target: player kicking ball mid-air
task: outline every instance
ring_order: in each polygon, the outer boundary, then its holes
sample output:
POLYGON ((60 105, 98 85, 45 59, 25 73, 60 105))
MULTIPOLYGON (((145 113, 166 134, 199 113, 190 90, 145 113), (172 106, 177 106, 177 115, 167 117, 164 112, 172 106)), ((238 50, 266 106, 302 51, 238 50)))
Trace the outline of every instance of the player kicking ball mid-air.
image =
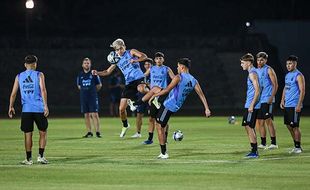
POLYGON ((25 143, 26 159, 20 163, 26 165, 33 165, 32 156, 32 143, 33 145, 32 137, 33 133, 34 123, 35 122, 39 131, 39 154, 37 160, 38 163, 44 164, 48 164, 48 162, 44 156, 44 152, 46 144, 48 123, 47 118, 49 114, 49 110, 47 104, 47 93, 45 83, 44 75, 42 72, 36 71, 37 63, 37 57, 33 55, 29 55, 25 57, 25 64, 26 70, 22 72, 16 76, 10 98, 10 102, 8 114, 11 119, 15 113, 14 104, 18 90, 20 89, 22 108, 21 120, 21 124, 20 128, 24 133, 24 141, 25 143))
MULTIPOLYGON (((175 75, 174 74, 170 67, 164 65, 164 54, 161 52, 156 52, 155 55, 154 59, 156 64, 152 66, 145 72, 145 76, 150 76, 150 85, 151 89, 140 99, 136 102, 135 101, 134 105, 143 105, 143 103, 147 102, 154 94, 159 92, 163 89, 167 87, 167 80, 169 76, 171 80, 172 79, 173 79, 175 75)), ((158 102, 161 102, 165 100, 165 96, 161 96, 161 99, 159 100, 156 98, 154 99, 153 104, 150 105, 150 109, 149 130, 149 136, 147 140, 142 143, 144 144, 152 144, 153 142, 153 135, 155 127, 155 122, 156 116, 158 112, 159 107, 158 102)), ((165 134, 167 139, 168 132, 166 131, 165 134)), ((168 125, 166 129, 167 130, 168 130, 168 125)))
POLYGON ((149 103, 151 103, 155 97, 160 96, 164 96, 162 95, 168 94, 168 96, 160 107, 158 113, 156 117, 156 128, 158 133, 158 137, 160 145, 161 151, 160 155, 157 157, 160 159, 168 159, 169 157, 166 147, 165 136, 165 128, 171 115, 179 110, 183 104, 186 98, 190 93, 191 91, 195 90, 203 104, 205 109, 205 114, 208 118, 211 114, 207 101, 203 92, 198 82, 189 72, 191 61, 187 58, 180 58, 177 63, 177 68, 178 74, 174 77, 169 85, 158 93, 155 94, 150 98, 149 103))
POLYGON ((127 50, 124 41, 121 39, 116 39, 111 45, 114 49, 119 59, 117 62, 112 62, 110 67, 107 69, 102 71, 92 70, 92 75, 106 76, 110 75, 117 66, 123 74, 125 79, 125 87, 122 93, 120 102, 119 111, 120 117, 123 124, 122 130, 119 137, 123 138, 127 131, 130 126, 127 120, 127 114, 126 109, 128 105, 128 99, 135 100, 137 99, 137 93, 140 92, 144 93, 145 88, 144 79, 144 74, 140 67, 140 63, 147 59, 147 55, 135 49, 127 50))

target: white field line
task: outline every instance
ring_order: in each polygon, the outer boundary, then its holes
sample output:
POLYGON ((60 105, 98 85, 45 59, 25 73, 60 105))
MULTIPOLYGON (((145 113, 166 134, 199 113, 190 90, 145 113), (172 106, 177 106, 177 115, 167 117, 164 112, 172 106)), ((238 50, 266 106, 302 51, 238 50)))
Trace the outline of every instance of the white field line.
MULTIPOLYGON (((299 155, 295 156, 279 157, 268 158, 248 159, 246 158, 238 160, 173 160, 175 159, 162 160, 154 158, 155 159, 148 159, 143 161, 152 161, 153 164, 155 160, 156 161, 159 161, 154 163, 169 164, 197 164, 212 163, 217 164, 215 163, 234 164, 244 162, 250 163, 253 162, 271 161, 274 160, 285 160, 292 159, 305 158, 309 158, 310 156, 310 155, 305 156, 299 155)), ((83 163, 84 164, 75 163, 69 164, 68 162, 64 164, 60 163, 55 164, 51 163, 47 165, 43 165, 44 167, 53 166, 51 167, 64 166, 70 166, 75 165, 73 166, 84 165, 82 166, 88 165, 101 164, 104 166, 105 162, 99 163, 95 163, 87 164, 83 163)), ((6 165, 7 164, 0 164, 0 167, 4 168, 19 167, 32 167, 30 166, 19 165, 18 163, 14 165, 10 164, 6 165)), ((113 161, 123 161, 126 159, 113 159, 113 161)), ((51 158, 68 158, 66 157, 48 157, 51 158)), ((38 164, 34 163, 37 166, 41 164, 38 164)))

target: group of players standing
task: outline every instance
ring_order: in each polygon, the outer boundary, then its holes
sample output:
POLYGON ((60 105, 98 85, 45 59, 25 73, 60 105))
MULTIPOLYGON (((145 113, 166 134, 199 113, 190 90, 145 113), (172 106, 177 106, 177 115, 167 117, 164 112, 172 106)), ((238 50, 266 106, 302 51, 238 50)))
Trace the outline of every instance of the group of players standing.
MULTIPOLYGON (((205 109, 205 116, 209 117, 211 114, 206 98, 198 82, 189 72, 191 65, 190 59, 186 58, 181 58, 177 60, 177 68, 178 74, 174 75, 173 71, 168 67, 164 65, 164 53, 157 52, 154 59, 156 64, 152 66, 143 73, 140 67, 140 62, 145 62, 152 63, 152 59, 148 58, 145 54, 135 49, 127 50, 123 39, 117 39, 110 46, 114 48, 119 60, 116 62, 111 62, 111 66, 107 69, 102 71, 91 70, 91 59, 85 58, 82 64, 83 70, 77 78, 77 83, 78 87, 81 91, 81 110, 84 115, 88 132, 85 137, 93 136, 90 125, 92 119, 95 125, 97 137, 101 137, 99 129, 98 102, 97 92, 102 86, 99 76, 103 77, 109 75, 118 67, 123 74, 125 79, 125 85, 121 97, 119 107, 119 114, 123 125, 121 130, 120 137, 123 138, 130 126, 127 120, 127 113, 126 109, 129 104, 132 110, 146 103, 150 104, 149 134, 149 138, 143 143, 148 144, 152 143, 154 129, 157 129, 160 150, 159 159, 165 159, 169 158, 166 146, 168 130, 168 121, 171 115, 179 110, 187 97, 191 91, 195 90, 199 97, 205 109), (168 84, 167 79, 169 75, 172 81, 168 84), (145 80, 149 75, 149 81, 145 80)), ((244 116, 242 125, 245 126, 251 145, 252 149, 247 156, 249 158, 258 158, 257 147, 272 149, 277 148, 275 131, 272 120, 272 107, 274 102, 274 98, 278 87, 276 76, 272 68, 266 64, 268 56, 265 52, 260 52, 257 55, 258 70, 253 66, 254 60, 253 55, 247 54, 240 58, 242 68, 249 72, 247 84, 246 112, 244 116), (256 121, 260 129, 262 141, 261 145, 257 146, 255 127, 256 121), (264 122, 268 126, 271 137, 271 145, 266 147, 266 131, 264 127, 264 122)), ((48 162, 43 155, 46 143, 46 136, 48 124, 46 117, 48 116, 49 112, 47 104, 47 94, 45 86, 45 81, 43 73, 36 71, 37 61, 37 56, 31 55, 25 57, 25 64, 26 70, 16 76, 11 96, 8 114, 11 119, 14 113, 15 115, 14 104, 18 90, 20 87, 22 104, 21 129, 25 135, 25 142, 26 158, 21 164, 29 165, 33 164, 32 159, 32 141, 33 123, 35 122, 40 132, 38 163, 47 164, 48 162)), ((299 121, 305 90, 305 84, 303 75, 297 69, 297 56, 290 56, 287 60, 287 68, 289 72, 286 76, 285 81, 286 85, 283 91, 281 107, 285 109, 284 120, 291 134, 295 144, 292 153, 302 153, 300 142, 301 136, 299 128, 299 121)))
MULTIPOLYGON (((273 121, 273 109, 275 98, 278 88, 277 77, 273 69, 267 64, 268 56, 266 52, 259 52, 256 56, 258 69, 254 67, 254 57, 252 54, 248 53, 242 56, 240 60, 242 69, 248 71, 247 86, 247 93, 245 106, 245 113, 243 117, 242 126, 246 126, 245 127, 251 146, 251 151, 245 156, 248 158, 258 158, 258 148, 267 149, 277 149, 278 147, 276 140, 276 133, 273 121), (266 131, 264 123, 268 127, 271 138, 271 143, 268 147, 266 144, 266 131), (257 146, 257 139, 255 129, 256 124, 261 136, 261 144, 257 146)), ((305 80, 303 75, 297 68, 298 57, 294 55, 290 55, 286 61, 286 67, 288 71, 285 77, 285 86, 283 90, 280 106, 284 111, 284 123, 287 127, 291 135, 294 142, 294 148, 288 153, 294 153, 298 154, 302 152, 301 143, 301 133, 299 127, 300 116, 303 105, 303 101, 305 94, 305 80)))

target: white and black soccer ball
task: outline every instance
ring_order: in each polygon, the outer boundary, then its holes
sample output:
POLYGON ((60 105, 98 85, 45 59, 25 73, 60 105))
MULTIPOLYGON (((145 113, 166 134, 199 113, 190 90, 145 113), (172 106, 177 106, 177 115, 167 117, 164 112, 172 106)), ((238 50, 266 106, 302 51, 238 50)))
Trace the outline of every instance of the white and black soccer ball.
POLYGON ((236 123, 236 119, 235 116, 230 116, 228 119, 228 123, 231 124, 235 124, 236 123))
POLYGON ((108 55, 107 58, 108 62, 112 64, 114 64, 119 63, 117 62, 121 59, 120 58, 115 51, 111 51, 108 55))
POLYGON ((184 136, 182 131, 180 130, 176 130, 173 134, 173 139, 176 141, 182 141, 184 136))

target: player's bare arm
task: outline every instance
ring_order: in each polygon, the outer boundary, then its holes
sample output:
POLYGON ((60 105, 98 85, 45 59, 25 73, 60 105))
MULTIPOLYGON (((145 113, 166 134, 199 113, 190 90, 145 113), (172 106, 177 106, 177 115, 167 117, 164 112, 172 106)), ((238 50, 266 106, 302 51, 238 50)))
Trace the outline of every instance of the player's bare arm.
POLYGON ((110 75, 114 70, 117 66, 118 65, 113 65, 115 64, 111 65, 108 69, 102 71, 92 70, 92 75, 95 75, 102 76, 102 77, 110 75))
POLYGON ((19 88, 18 80, 18 76, 16 76, 15 79, 12 90, 10 97, 10 102, 9 106, 8 115, 11 119, 15 113, 14 105, 16 98, 17 93, 19 88))
POLYGON ((43 73, 40 73, 40 81, 39 83, 41 91, 43 101, 44 107, 44 115, 46 118, 49 114, 49 110, 47 104, 47 92, 45 82, 45 78, 43 73))
POLYGON ((172 79, 176 76, 175 75, 170 67, 168 67, 168 73, 170 78, 172 79))
POLYGON ((160 96, 167 94, 176 86, 177 86, 180 81, 181 80, 180 75, 176 75, 172 80, 168 86, 164 89, 160 91, 160 92, 153 95, 149 100, 149 105, 155 97, 160 96))
POLYGON ((296 107, 296 112, 301 112, 302 103, 304 99, 305 93, 305 81, 304 76, 300 74, 300 75, 297 76, 297 80, 300 93, 300 94, 297 106, 296 107))
POLYGON ((281 109, 284 109, 285 99, 285 86, 282 92, 282 96, 280 106, 281 109))
POLYGON ((272 103, 275 96, 277 92, 278 88, 278 83, 276 74, 272 68, 269 68, 268 70, 268 74, 271 80, 272 86, 272 94, 267 103, 270 104, 272 103))
POLYGON ((194 89, 195 89, 195 90, 203 104, 205 109, 205 113, 206 117, 207 117, 211 116, 211 112, 208 105, 206 98, 198 82, 197 82, 194 89))
POLYGON ((253 112, 255 104, 258 100, 260 92, 259 84, 258 82, 258 78, 256 74, 251 73, 250 72, 249 77, 253 84, 255 92, 254 97, 248 109, 249 112, 253 112))
POLYGON ((133 63, 137 62, 141 62, 145 61, 147 57, 146 54, 143 53, 135 49, 131 49, 130 52, 131 55, 138 58, 139 59, 131 59, 130 62, 133 63))

